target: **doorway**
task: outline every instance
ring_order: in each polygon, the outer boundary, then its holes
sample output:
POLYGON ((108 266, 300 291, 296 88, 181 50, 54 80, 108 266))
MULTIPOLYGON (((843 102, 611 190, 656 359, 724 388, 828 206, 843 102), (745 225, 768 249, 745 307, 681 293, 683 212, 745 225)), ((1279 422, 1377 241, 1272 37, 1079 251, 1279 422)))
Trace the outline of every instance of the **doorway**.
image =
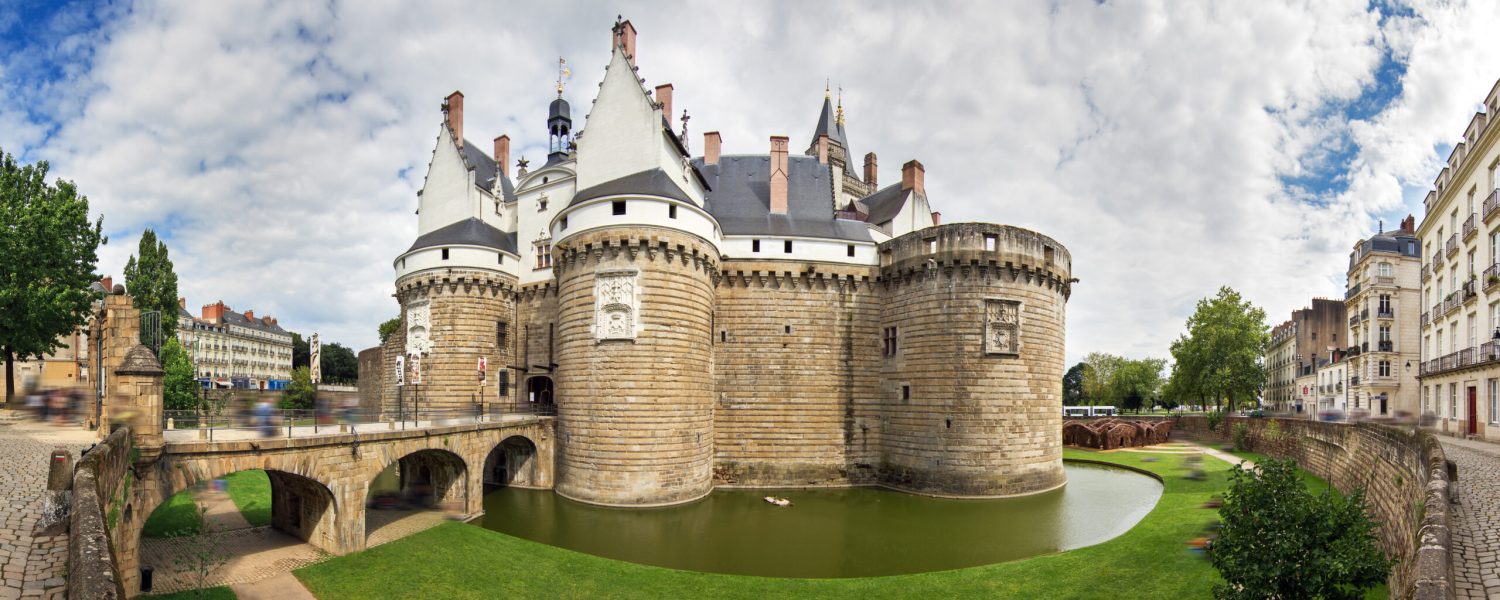
POLYGON ((1470 385, 1467 389, 1467 411, 1466 415, 1467 421, 1467 433, 1472 436, 1478 434, 1477 429, 1477 388, 1470 385))

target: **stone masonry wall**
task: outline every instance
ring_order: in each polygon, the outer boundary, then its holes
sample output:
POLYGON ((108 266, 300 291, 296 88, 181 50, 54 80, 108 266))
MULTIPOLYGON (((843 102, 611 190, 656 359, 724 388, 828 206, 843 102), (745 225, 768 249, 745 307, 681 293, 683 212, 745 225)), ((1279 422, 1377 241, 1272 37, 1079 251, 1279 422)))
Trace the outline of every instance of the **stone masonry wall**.
POLYGON ((644 227, 602 229, 569 238, 554 250, 559 292, 557 397, 559 429, 558 493, 577 500, 610 505, 656 505, 683 502, 702 497, 711 490, 715 384, 710 330, 715 298, 713 279, 718 275, 719 254, 710 243, 682 232, 644 227), (636 271, 632 293, 637 309, 634 339, 597 339, 595 282, 602 272, 636 271))
POLYGON ((131 434, 128 426, 118 429, 84 455, 73 472, 72 495, 69 519, 68 597, 75 599, 110 599, 127 597, 116 558, 123 553, 135 553, 134 545, 114 545, 112 541, 120 538, 111 531, 118 522, 128 484, 131 448, 131 434))
POLYGON ((527 394, 527 380, 532 377, 553 377, 558 350, 557 341, 558 300, 556 284, 550 283, 529 286, 520 293, 517 303, 517 317, 511 333, 514 339, 516 360, 515 365, 523 369, 516 372, 513 383, 513 396, 518 402, 525 403, 529 401, 527 394))
POLYGON ((883 244, 881 328, 896 327, 896 354, 884 358, 881 371, 882 395, 885 403, 881 481, 891 487, 936 495, 1001 496, 1031 493, 1056 488, 1066 482, 1061 459, 1061 380, 1064 369, 1065 304, 1071 288, 1070 261, 1064 248, 1049 238, 1026 230, 996 225, 962 223, 921 230, 883 244), (1010 307, 1020 318, 1018 327, 991 327, 998 306, 1010 307))
POLYGON ((1296 419, 1226 418, 1216 431, 1209 431, 1205 416, 1185 416, 1173 429, 1225 443, 1236 425, 1247 426, 1251 449, 1281 458, 1294 458, 1301 467, 1323 478, 1344 493, 1364 487, 1368 509, 1380 527, 1377 533, 1380 546, 1387 556, 1400 562, 1392 570, 1388 585, 1393 597, 1450 598, 1452 593, 1448 520, 1448 481, 1445 456, 1439 443, 1430 433, 1374 424, 1351 425, 1296 419), (1281 433, 1273 435, 1267 429, 1274 422, 1281 433))
MULTIPOLYGON (((414 395, 420 410, 460 411, 472 409, 477 402, 498 402, 494 379, 496 371, 511 363, 510 348, 499 346, 498 324, 515 322, 515 277, 486 271, 453 269, 445 271, 426 271, 407 276, 397 282, 397 297, 402 308, 403 328, 405 332, 407 308, 414 302, 425 301, 430 303, 432 349, 422 359, 422 384, 412 387, 413 381, 408 375, 406 395, 414 395), (480 356, 487 359, 486 381, 481 384, 477 369, 480 356)), ((404 350, 406 336, 400 335, 404 350)), ((395 388, 393 381, 385 387, 395 388)), ((394 357, 390 369, 394 372, 394 357)))
POLYGON ((879 291, 873 284, 874 269, 823 264, 788 265, 784 262, 726 261, 718 285, 713 339, 716 380, 715 433, 715 477, 719 484, 764 486, 874 484, 880 449, 878 381, 881 342, 878 335, 879 291))

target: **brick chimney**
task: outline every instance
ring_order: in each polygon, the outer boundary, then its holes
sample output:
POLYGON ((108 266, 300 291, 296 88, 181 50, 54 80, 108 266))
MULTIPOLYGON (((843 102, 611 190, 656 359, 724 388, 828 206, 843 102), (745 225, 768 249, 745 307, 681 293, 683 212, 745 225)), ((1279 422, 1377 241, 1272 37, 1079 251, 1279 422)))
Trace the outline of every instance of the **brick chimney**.
POLYGON ((201 312, 203 320, 217 323, 221 321, 225 311, 230 310, 222 301, 218 301, 214 304, 208 305, 204 305, 201 312))
POLYGON ((773 136, 769 139, 771 143, 769 184, 770 188, 769 209, 772 214, 787 214, 788 210, 788 136, 773 136))
POLYGON ((902 168, 902 179, 901 188, 903 191, 908 190, 913 190, 918 194, 925 195, 925 189, 924 180, 925 170, 922 164, 916 160, 911 160, 904 164, 902 168))
POLYGON ((669 83, 665 84, 659 85, 655 87, 655 97, 657 101, 661 106, 664 115, 670 121, 673 114, 672 107, 673 85, 669 83))
POLYGON ((113 293, 113 285, 112 276, 106 276, 102 278, 100 283, 105 289, 106 294, 113 293))
POLYGON ((510 139, 507 135, 502 135, 494 139, 494 158, 497 164, 498 170, 501 176, 507 178, 509 177, 508 165, 509 161, 510 139))
POLYGON ((1415 233, 1415 217, 1409 214, 1406 218, 1401 221, 1401 230, 1407 233, 1415 233))
POLYGON ((623 52, 628 61, 632 66, 636 65, 635 57, 637 33, 631 22, 627 20, 617 25, 612 31, 612 44, 617 47, 623 47, 623 52))
POLYGON ((722 139, 720 133, 716 131, 704 133, 704 163, 707 165, 713 165, 718 164, 720 159, 722 139))
POLYGON ((186 302, 185 297, 179 297, 179 307, 185 310, 186 306, 186 302))
POLYGON ((871 186, 872 189, 877 187, 877 155, 873 152, 865 154, 864 161, 864 181, 871 186))
POLYGON ((243 313, 247 320, 251 320, 252 322, 255 318, 253 310, 247 310, 243 313))
POLYGON ((829 140, 827 134, 819 134, 816 141, 816 151, 818 160, 820 164, 828 164, 828 146, 829 140))
POLYGON ((455 91, 447 97, 443 104, 443 108, 448 126, 452 129, 457 141, 461 149, 464 142, 463 131, 463 101, 464 97, 461 91, 455 91))
POLYGON ((936 211, 931 212, 931 216, 934 226, 941 224, 941 213, 936 211))

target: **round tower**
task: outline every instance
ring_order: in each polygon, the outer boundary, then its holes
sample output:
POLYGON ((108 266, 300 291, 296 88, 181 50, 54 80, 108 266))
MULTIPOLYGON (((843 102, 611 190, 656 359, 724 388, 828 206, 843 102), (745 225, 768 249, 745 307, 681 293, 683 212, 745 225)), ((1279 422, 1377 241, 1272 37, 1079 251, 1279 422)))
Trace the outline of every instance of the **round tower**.
POLYGON ((593 222, 598 215, 667 213, 671 205, 685 218, 681 229, 648 224, 649 219, 630 218, 631 225, 604 224, 557 239, 553 269, 558 282, 559 364, 556 380, 559 440, 557 492, 572 499, 603 505, 634 506, 666 505, 698 499, 712 490, 713 430, 713 354, 711 345, 714 284, 720 258, 717 248, 693 229, 711 230, 711 220, 691 203, 655 198, 607 199, 576 203, 558 221, 593 222))
POLYGON ((1065 304, 1071 292, 1071 259, 1066 249, 1050 237, 1024 229, 993 224, 957 223, 918 230, 881 244, 881 278, 885 294, 880 324, 887 350, 883 372, 884 450, 880 472, 883 483, 901 489, 940 496, 989 497, 1020 495, 1055 489, 1065 483, 1061 452, 1061 382, 1064 372, 1065 304))

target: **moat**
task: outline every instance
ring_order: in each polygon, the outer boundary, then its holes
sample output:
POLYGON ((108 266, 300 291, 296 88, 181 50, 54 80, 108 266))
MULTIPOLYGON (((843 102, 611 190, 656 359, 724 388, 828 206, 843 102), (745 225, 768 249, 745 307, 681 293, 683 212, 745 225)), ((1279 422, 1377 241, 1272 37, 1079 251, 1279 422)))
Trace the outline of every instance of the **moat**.
POLYGON ((835 578, 917 573, 1002 562, 1098 544, 1126 532, 1153 508, 1163 492, 1160 481, 1128 470, 1078 463, 1066 463, 1068 483, 1063 489, 1019 498, 987 500, 933 498, 874 488, 802 489, 778 490, 755 489, 717 490, 703 500, 686 505, 655 509, 614 509, 569 501, 550 491, 500 488, 485 495, 485 516, 475 523, 510 535, 608 558, 685 570, 780 577, 835 578), (790 499, 794 505, 780 509, 762 500, 767 494, 790 499))

